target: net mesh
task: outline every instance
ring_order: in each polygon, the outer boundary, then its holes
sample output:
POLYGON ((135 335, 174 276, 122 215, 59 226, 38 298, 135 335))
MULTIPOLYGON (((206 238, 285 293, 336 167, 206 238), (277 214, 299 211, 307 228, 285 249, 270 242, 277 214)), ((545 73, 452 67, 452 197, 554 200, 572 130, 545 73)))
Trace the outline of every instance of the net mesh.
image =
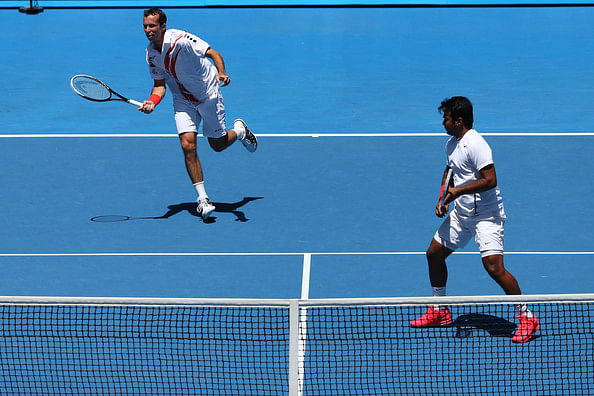
POLYGON ((261 395, 282 394, 288 387, 288 311, 277 308, 189 307, 22 305, 0 306, 0 395, 128 395, 158 394, 162 395, 245 394, 261 395))
POLYGON ((327 307, 307 310, 307 331, 300 336, 306 340, 301 388, 304 394, 319 395, 433 395, 437 394, 510 395, 542 394, 557 395, 592 395, 594 381, 594 364, 591 358, 593 351, 592 303, 573 303, 569 304, 535 304, 530 307, 541 323, 541 329, 534 340, 524 344, 515 344, 510 341, 517 327, 514 306, 485 304, 450 306, 454 321, 453 326, 445 328, 411 328, 408 322, 423 313, 424 307, 385 306, 381 307, 327 307))
POLYGON ((280 306, 254 305, 245 306, 168 304, 162 305, 67 303, 16 303, 0 302, 0 395, 119 395, 123 394, 212 395, 358 395, 432 394, 523 395, 527 394, 590 395, 594 392, 593 301, 555 302, 530 302, 529 307, 539 319, 541 328, 534 340, 524 344, 512 344, 511 337, 517 326, 513 304, 508 303, 449 304, 454 321, 450 328, 411 329, 408 322, 423 313, 425 305, 367 301, 348 304, 302 302, 296 316, 291 313, 288 300, 280 306), (294 320, 298 322, 297 343, 291 343, 290 327, 294 320), (290 348, 297 348, 298 365, 290 365, 290 348), (295 390, 289 387, 291 375, 297 379, 295 390))

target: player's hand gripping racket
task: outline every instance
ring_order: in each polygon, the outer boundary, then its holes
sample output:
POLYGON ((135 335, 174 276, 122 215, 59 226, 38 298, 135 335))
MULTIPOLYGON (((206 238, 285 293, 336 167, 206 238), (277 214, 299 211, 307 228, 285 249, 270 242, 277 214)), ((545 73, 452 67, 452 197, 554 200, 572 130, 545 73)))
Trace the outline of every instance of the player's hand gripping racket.
POLYGON ((443 188, 440 199, 440 203, 442 210, 446 211, 445 210, 445 200, 448 193, 449 188, 452 183, 453 170, 450 168, 448 170, 443 188))
POLYGON ((112 90, 107 84, 94 77, 86 75, 75 75, 70 82, 73 91, 85 99, 98 102, 117 101, 123 101, 136 106, 142 106, 142 103, 125 97, 112 90))

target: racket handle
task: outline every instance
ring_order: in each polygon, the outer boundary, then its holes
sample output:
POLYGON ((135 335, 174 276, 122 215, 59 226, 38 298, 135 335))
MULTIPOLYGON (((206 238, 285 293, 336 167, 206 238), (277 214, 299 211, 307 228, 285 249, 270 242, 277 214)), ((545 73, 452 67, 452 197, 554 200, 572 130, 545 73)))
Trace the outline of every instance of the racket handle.
POLYGON ((127 102, 131 104, 140 107, 138 106, 142 106, 142 103, 131 99, 128 99, 127 102))
POLYGON ((440 198, 440 203, 442 208, 445 208, 445 198, 446 198, 453 173, 453 170, 450 168, 447 173, 443 188, 443 191, 440 198))

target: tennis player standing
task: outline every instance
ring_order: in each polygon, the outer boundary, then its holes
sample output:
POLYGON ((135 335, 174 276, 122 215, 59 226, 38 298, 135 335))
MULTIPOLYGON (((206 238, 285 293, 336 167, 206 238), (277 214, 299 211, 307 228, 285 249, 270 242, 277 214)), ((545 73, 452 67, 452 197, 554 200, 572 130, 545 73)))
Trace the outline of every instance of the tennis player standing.
POLYGON ((145 34, 149 41, 146 52, 147 61, 154 84, 150 97, 138 109, 146 114, 151 113, 165 95, 167 85, 172 93, 176 125, 181 145, 185 158, 186 169, 198 195, 197 211, 205 220, 215 209, 205 191, 202 167, 196 151, 197 131, 199 124, 203 122, 203 133, 212 148, 219 153, 239 139, 249 152, 254 152, 257 148, 257 138, 247 127, 246 123, 240 119, 234 121, 233 129, 226 130, 225 109, 220 87, 230 83, 221 54, 213 49, 205 41, 194 35, 178 29, 166 29, 166 14, 156 7, 144 11, 143 24, 145 34))
MULTIPOLYGON (((484 267, 489 274, 502 288, 508 295, 521 295, 517 279, 503 267, 503 241, 505 216, 503 203, 498 186, 491 148, 482 136, 473 128, 473 106, 467 98, 458 96, 444 100, 438 109, 443 115, 443 124, 448 135, 452 136, 446 143, 447 164, 442 181, 444 183, 449 169, 453 170, 454 187, 442 186, 442 194, 446 194, 444 208, 438 200, 435 211, 438 217, 444 217, 449 209, 449 202, 455 202, 455 206, 435 234, 426 253, 429 269, 429 275, 434 296, 445 296, 446 292, 447 273, 446 258, 458 248, 463 248, 473 235, 479 247, 484 267)), ((529 341, 539 329, 537 318, 528 310, 525 304, 517 304, 515 308, 519 325, 512 338, 513 342, 521 343, 529 341)), ((447 306, 432 305, 421 317, 410 322, 411 327, 436 327, 452 324, 452 318, 447 306)))

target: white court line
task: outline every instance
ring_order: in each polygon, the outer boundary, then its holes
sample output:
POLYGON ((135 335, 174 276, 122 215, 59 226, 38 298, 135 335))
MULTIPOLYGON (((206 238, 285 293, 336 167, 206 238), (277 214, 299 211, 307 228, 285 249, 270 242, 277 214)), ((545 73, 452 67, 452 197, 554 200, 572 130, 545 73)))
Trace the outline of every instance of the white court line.
MULTIPOLYGON (((300 137, 311 137, 315 138, 332 137, 447 137, 448 135, 444 133, 294 133, 290 134, 258 133, 257 137, 279 137, 283 138, 300 137)), ((0 134, 0 138, 8 139, 27 138, 170 138, 177 137, 177 134, 81 134, 71 133, 69 134, 0 134)), ((555 133, 505 132, 498 133, 481 133, 482 136, 524 137, 559 137, 594 136, 594 132, 555 133)), ((201 134, 197 136, 203 137, 201 134)))
MULTIPOLYGON (((402 252, 250 252, 236 253, 214 252, 116 252, 94 253, 0 253, 0 257, 96 257, 119 256, 123 257, 128 256, 136 257, 157 256, 260 256, 309 256, 310 261, 312 256, 338 256, 375 255, 425 255, 426 251, 404 251, 402 252)), ((594 251, 513 251, 503 253, 506 255, 594 255, 594 251)), ((461 255, 479 255, 481 252, 455 252, 452 254, 461 255)))
POLYGON ((304 256, 303 260, 302 279, 302 284, 301 299, 303 300, 309 298, 309 292, 311 265, 311 253, 307 253, 302 256, 304 256))

